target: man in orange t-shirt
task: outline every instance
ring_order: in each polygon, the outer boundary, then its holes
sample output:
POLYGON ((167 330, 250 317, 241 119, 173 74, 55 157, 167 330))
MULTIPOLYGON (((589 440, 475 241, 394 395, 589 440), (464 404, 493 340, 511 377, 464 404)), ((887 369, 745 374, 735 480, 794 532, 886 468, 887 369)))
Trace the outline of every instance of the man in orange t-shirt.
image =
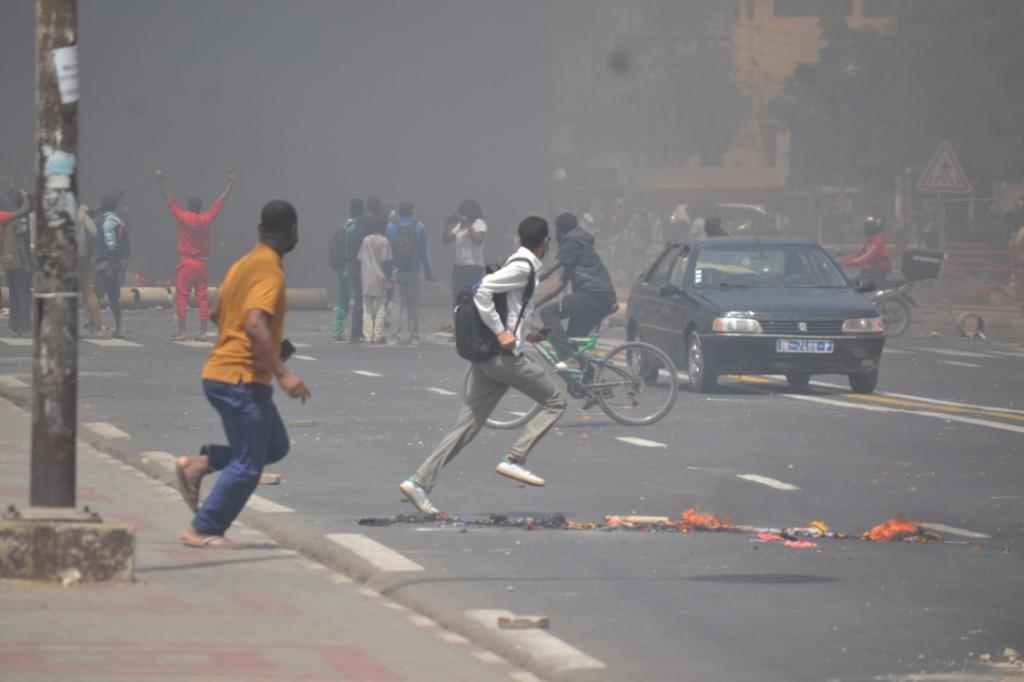
POLYGON ((276 199, 262 207, 258 244, 228 270, 210 315, 219 329, 217 340, 202 370, 203 389, 208 400, 220 415, 229 445, 203 444, 199 455, 178 457, 176 466, 179 488, 187 505, 196 513, 191 524, 179 536, 187 546, 232 549, 240 546, 223 537, 257 486, 264 466, 281 460, 289 450, 289 437, 272 398, 272 377, 288 395, 305 401, 311 394, 301 379, 286 369, 280 354, 287 307, 283 255, 291 251, 298 241, 296 211, 290 203, 276 199), (223 472, 202 507, 198 506, 199 487, 203 476, 212 471, 223 472))
POLYGON ((176 271, 176 304, 178 323, 178 333, 173 340, 183 341, 187 338, 185 330, 188 298, 195 289, 199 312, 200 332, 196 340, 207 341, 206 329, 208 317, 207 284, 207 262, 209 254, 209 240, 213 222, 221 210, 234 185, 236 177, 233 171, 229 173, 229 181, 223 192, 207 210, 203 212, 201 200, 195 196, 188 200, 188 210, 182 209, 165 186, 162 171, 158 169, 155 173, 170 209, 178 223, 178 250, 180 259, 176 271))

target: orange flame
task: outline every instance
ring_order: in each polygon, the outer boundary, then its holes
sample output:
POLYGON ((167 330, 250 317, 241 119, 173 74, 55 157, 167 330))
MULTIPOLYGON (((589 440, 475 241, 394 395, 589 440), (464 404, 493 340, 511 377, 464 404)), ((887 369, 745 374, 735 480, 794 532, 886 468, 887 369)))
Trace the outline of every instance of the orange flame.
POLYGON ((680 520, 680 525, 685 527, 709 530, 730 528, 730 524, 726 521, 711 513, 701 513, 698 506, 685 510, 682 514, 680 520))
POLYGON ((878 542, 897 540, 901 540, 910 536, 915 536, 921 533, 921 529, 918 523, 897 517, 889 520, 882 524, 876 526, 868 532, 864 534, 863 539, 878 542))

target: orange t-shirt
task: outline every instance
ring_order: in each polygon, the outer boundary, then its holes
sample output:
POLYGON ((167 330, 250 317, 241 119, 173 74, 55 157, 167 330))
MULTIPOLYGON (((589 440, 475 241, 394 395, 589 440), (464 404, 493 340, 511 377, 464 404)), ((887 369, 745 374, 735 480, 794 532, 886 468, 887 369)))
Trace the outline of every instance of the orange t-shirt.
POLYGON ((245 331, 246 313, 253 308, 263 311, 272 317, 270 328, 274 347, 279 347, 283 338, 285 316, 287 308, 285 276, 281 256, 264 244, 258 243, 251 252, 236 262, 229 270, 217 293, 220 303, 218 339, 203 368, 202 378, 227 383, 270 383, 273 378, 269 369, 260 365, 255 357, 251 342, 245 331))

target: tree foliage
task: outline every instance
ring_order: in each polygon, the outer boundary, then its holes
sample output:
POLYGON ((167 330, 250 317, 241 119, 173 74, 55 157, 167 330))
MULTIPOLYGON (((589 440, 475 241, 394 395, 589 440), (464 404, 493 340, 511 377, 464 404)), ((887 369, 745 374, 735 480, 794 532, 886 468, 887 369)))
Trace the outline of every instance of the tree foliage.
POLYGON ((982 189, 993 180, 1024 178, 1024 94, 1019 79, 1024 68, 1024 40, 1020 37, 1024 19, 1024 2, 1013 0, 904 0, 898 2, 897 31, 885 36, 870 28, 851 29, 842 18, 821 18, 824 43, 817 62, 799 65, 769 110, 793 131, 791 186, 862 185, 868 175, 883 173, 889 178, 909 167, 919 171, 942 139, 951 141, 976 186, 982 189))

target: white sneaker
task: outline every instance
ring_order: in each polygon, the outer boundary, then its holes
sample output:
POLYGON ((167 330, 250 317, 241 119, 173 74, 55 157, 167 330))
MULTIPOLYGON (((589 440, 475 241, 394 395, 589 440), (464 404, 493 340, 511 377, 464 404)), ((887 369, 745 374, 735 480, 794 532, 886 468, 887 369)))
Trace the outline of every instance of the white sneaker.
POLYGON ((423 514, 434 515, 441 513, 439 509, 431 503, 427 496, 427 491, 416 482, 415 477, 410 478, 402 482, 399 487, 406 496, 423 514))
POLYGON ((545 486, 545 480, 534 474, 520 465, 509 461, 505 458, 496 468, 497 473, 529 485, 538 486, 545 486))

